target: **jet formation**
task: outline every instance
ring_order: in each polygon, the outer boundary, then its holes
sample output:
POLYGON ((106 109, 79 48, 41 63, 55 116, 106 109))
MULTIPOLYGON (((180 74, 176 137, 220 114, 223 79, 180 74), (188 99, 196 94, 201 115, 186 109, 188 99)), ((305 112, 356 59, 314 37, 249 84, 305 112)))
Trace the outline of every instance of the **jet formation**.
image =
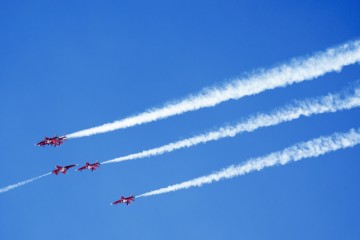
MULTIPOLYGON (((58 146, 62 145, 67 138, 66 136, 62 136, 58 137, 59 136, 56 136, 52 137, 45 137, 43 141, 39 142, 35 145, 43 147, 47 145, 55 147, 58 146)), ((97 161, 94 163, 85 162, 87 163, 76 170, 76 171, 89 170, 94 171, 98 168, 100 167, 100 163, 97 161)), ((68 169, 75 167, 78 164, 70 164, 72 165, 62 166, 57 165, 55 169, 52 172, 53 174, 58 175, 61 173, 66 174, 68 169)), ((128 197, 121 196, 121 198, 114 202, 110 204, 112 205, 116 205, 122 203, 128 205, 132 203, 132 201, 135 201, 135 197, 132 195, 128 197)))

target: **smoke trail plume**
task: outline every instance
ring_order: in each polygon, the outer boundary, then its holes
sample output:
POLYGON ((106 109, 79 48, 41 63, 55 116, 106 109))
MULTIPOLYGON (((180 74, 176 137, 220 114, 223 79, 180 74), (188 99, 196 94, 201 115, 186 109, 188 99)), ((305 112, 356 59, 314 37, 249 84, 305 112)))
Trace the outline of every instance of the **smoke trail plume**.
POLYGON ((49 173, 39 176, 33 178, 28 180, 24 181, 14 184, 8 186, 0 189, 0 193, 3 193, 19 187, 34 181, 49 175, 52 173, 50 171, 49 173))
POLYGON ((218 172, 205 176, 204 176, 156 190, 148 192, 138 196, 136 198, 162 194, 192 187, 199 187, 205 184, 210 184, 210 183, 243 175, 255 171, 259 171, 267 167, 278 165, 284 165, 293 161, 298 161, 306 158, 315 157, 337 150, 352 147, 360 143, 360 129, 352 129, 348 132, 344 133, 336 133, 330 136, 317 138, 309 141, 296 144, 281 151, 275 152, 265 156, 248 160, 247 162, 235 166, 233 165, 218 172))
POLYGON ((243 79, 238 79, 219 87, 208 88, 195 95, 191 95, 183 99, 167 104, 163 107, 151 109, 137 115, 131 116, 114 122, 68 134, 66 138, 75 138, 89 136, 96 134, 112 131, 150 122, 191 111, 214 106, 222 102, 234 99, 239 99, 245 96, 257 94, 266 90, 282 87, 307 80, 311 80, 333 71, 339 71, 345 66, 356 63, 360 61, 360 40, 356 40, 324 51, 303 59, 295 59, 286 64, 281 65, 259 73, 253 74, 243 79))
MULTIPOLYGON (((360 87, 356 87, 350 89, 350 88, 336 94, 329 94, 325 96, 296 102, 295 104, 285 106, 267 114, 261 113, 250 117, 244 121, 232 126, 226 126, 210 132, 168 144, 155 148, 106 161, 100 164, 112 163, 142 158, 159 155, 179 149, 191 147, 201 143, 205 143, 210 141, 214 141, 228 137, 233 137, 238 134, 244 132, 252 132, 259 128, 277 125, 281 123, 290 121, 304 116, 308 117, 315 114, 319 114, 329 112, 335 112, 341 110, 346 110, 360 106, 360 87)), ((357 82, 356 85, 360 85, 357 82)))

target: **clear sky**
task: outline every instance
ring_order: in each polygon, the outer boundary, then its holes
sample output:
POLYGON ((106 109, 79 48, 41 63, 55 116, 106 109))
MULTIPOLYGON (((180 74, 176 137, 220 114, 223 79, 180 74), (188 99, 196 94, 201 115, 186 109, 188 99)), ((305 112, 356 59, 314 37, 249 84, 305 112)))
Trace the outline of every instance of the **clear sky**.
MULTIPOLYGON (((360 37, 360 3, 356 1, 253 1, 10 1, 0 1, 0 160, 0 188, 53 170, 54 166, 107 160, 155 147, 228 124, 235 123, 253 113, 269 111, 297 99, 319 96, 338 91, 360 78, 360 64, 345 67, 341 73, 330 73, 315 80, 269 91, 209 108, 130 128, 83 138, 71 139, 61 146, 40 148, 33 145, 47 136, 63 135, 123 118, 200 91, 204 87, 217 85, 262 68, 267 69, 295 57, 308 56, 313 53, 360 37)), ((272 239, 359 239, 360 193, 360 176, 359 147, 339 151, 322 156, 268 169, 201 187, 136 200, 133 205, 108 205, 123 195, 135 195, 211 173, 233 164, 280 150, 298 142, 359 126, 360 109, 326 114, 298 120, 155 157, 101 166, 96 172, 73 172, 60 176, 52 175, 0 195, 0 239, 272 239)))

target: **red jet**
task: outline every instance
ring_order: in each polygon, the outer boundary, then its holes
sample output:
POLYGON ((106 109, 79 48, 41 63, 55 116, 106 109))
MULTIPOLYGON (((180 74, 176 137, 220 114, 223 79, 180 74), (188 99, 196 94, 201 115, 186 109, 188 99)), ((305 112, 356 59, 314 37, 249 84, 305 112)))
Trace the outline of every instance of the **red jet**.
POLYGON ((100 164, 97 160, 95 163, 91 164, 87 162, 86 161, 86 165, 81 167, 76 170, 77 171, 81 171, 87 169, 91 170, 92 171, 96 170, 99 166, 100 168, 100 164))
POLYGON ((135 198, 132 194, 131 196, 126 198, 122 196, 121 197, 120 199, 112 203, 111 204, 111 205, 115 205, 121 203, 126 203, 126 205, 132 204, 131 203, 131 201, 135 201, 135 198))
POLYGON ((77 165, 75 164, 71 165, 65 166, 64 167, 60 166, 56 166, 56 169, 55 169, 51 172, 56 175, 58 175, 60 173, 66 174, 66 173, 68 169, 73 167, 77 165))
POLYGON ((60 136, 62 137, 55 136, 53 137, 44 137, 46 138, 42 141, 36 144, 37 146, 41 146, 44 147, 46 145, 51 145, 55 147, 60 145, 64 143, 63 141, 66 140, 66 136, 60 136))

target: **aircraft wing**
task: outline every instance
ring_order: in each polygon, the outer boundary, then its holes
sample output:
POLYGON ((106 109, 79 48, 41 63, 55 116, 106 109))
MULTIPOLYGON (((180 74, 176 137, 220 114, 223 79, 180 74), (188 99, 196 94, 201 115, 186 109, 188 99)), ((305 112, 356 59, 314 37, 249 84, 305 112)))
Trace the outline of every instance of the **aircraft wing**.
POLYGON ((78 168, 77 171, 81 171, 85 169, 87 167, 85 166, 78 168))

